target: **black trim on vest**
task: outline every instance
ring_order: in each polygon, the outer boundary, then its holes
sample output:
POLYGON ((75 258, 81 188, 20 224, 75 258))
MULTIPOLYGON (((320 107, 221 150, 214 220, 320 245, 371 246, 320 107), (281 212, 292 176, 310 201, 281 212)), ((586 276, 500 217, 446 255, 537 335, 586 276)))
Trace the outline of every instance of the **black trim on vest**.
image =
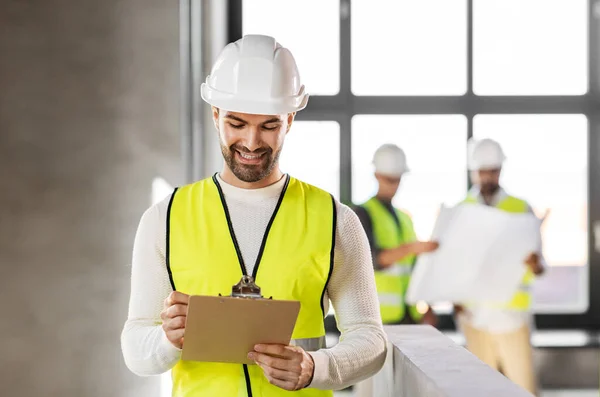
MULTIPOLYGON (((220 185, 216 177, 216 173, 211 177, 218 190, 220 198, 225 214, 230 234, 236 251, 243 275, 247 275, 245 265, 233 227, 231 220, 229 211, 220 185)), ((272 225, 277 214, 288 186, 290 178, 289 175, 286 175, 286 181, 279 198, 277 204, 266 228, 258 254, 252 276, 256 281, 256 275, 264 250, 269 232, 272 225)), ((248 397, 252 397, 252 391, 250 378, 247 365, 243 364, 244 375, 248 397)))
POLYGON ((212 178, 212 179, 216 186, 219 194, 223 209, 225 214, 228 227, 235 249, 242 272, 243 275, 247 275, 246 269, 239 245, 233 229, 233 226, 231 220, 230 215, 225 199, 222 189, 216 177, 217 173, 215 173, 212 178))
POLYGON ((169 201, 167 212, 166 223, 166 237, 165 254, 165 258, 166 266, 169 278, 173 291, 176 291, 176 289, 174 281, 170 264, 170 232, 171 234, 170 226, 171 210, 175 195, 179 188, 175 188, 173 192, 169 201))
POLYGON ((290 178, 289 175, 286 175, 286 180, 283 188, 275 208, 266 228, 259 251, 258 253, 253 271, 252 277, 256 280, 258 270, 264 251, 269 233, 276 216, 280 207, 285 194, 289 185, 290 178))
POLYGON ((249 373, 247 364, 243 364, 244 375, 246 383, 247 395, 248 397, 252 397, 252 391, 249 373))
POLYGON ((337 223, 337 214, 336 203, 333 195, 331 195, 332 205, 332 238, 330 254, 330 266, 328 276, 321 295, 321 307, 324 319, 326 315, 324 305, 324 301, 323 303, 325 293, 327 289, 333 270, 334 266, 334 260, 335 246, 337 223))

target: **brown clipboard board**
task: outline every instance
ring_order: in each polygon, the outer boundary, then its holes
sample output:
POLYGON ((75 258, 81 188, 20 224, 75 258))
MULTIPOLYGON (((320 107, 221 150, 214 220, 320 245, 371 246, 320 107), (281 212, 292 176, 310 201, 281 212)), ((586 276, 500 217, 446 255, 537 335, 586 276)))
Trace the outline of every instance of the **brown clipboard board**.
POLYGON ((289 345, 300 308, 300 301, 283 301, 279 300, 230 297, 200 296, 196 295, 190 297, 188 308, 184 341, 181 359, 191 361, 254 364, 246 355, 259 343, 267 343, 289 345))

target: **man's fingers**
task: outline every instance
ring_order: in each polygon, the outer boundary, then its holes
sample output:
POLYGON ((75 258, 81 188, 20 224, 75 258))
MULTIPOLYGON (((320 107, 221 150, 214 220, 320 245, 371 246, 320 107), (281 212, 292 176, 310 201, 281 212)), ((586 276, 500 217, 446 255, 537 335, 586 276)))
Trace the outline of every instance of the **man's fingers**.
POLYGON ((170 330, 176 330, 185 328, 186 322, 186 316, 179 316, 177 317, 168 319, 168 320, 163 323, 163 329, 165 329, 165 331, 170 330))
POLYGON ((175 344, 176 342, 179 344, 181 343, 185 333, 185 329, 178 329, 176 330, 169 330, 165 332, 166 335, 168 340, 175 344))
POLYGON ((532 253, 525 259, 525 263, 528 265, 535 265, 538 261, 539 259, 537 254, 536 253, 532 253))
POLYGON ((435 250, 439 247, 439 242, 429 241, 424 243, 425 246, 423 251, 426 252, 431 252, 435 250))
POLYGON ((288 346, 277 344, 259 344, 255 346, 255 352, 266 354, 272 356, 276 356, 288 358, 292 358, 297 353, 292 346, 288 346))
POLYGON ((175 304, 166 309, 166 316, 169 318, 174 318, 180 316, 184 316, 187 314, 187 310, 188 306, 184 304, 175 304))
POLYGON ((285 390, 292 391, 296 390, 296 383, 292 381, 284 381, 279 379, 273 378, 271 378, 267 376, 267 378, 271 384, 285 390))
POLYGON ((273 368, 263 364, 257 363, 262 369, 266 377, 280 380, 284 381, 295 382, 298 378, 298 374, 273 368))
POLYGON ((166 334, 169 340, 174 341, 178 340, 183 338, 185 333, 185 329, 178 329, 176 330, 169 330, 166 334))
POLYGON ((255 352, 250 354, 249 358, 253 360, 262 366, 267 366, 272 368, 286 371, 290 371, 300 373, 301 371, 299 364, 289 360, 270 356, 265 354, 255 352))
POLYGON ((182 293, 178 291, 172 291, 165 301, 165 307, 167 307, 171 306, 175 304, 183 304, 187 305, 189 302, 189 295, 182 293))
POLYGON ((420 253, 426 253, 431 252, 435 250, 439 247, 439 243, 438 242, 430 241, 426 241, 424 242, 417 242, 415 246, 415 253, 419 254, 420 253))

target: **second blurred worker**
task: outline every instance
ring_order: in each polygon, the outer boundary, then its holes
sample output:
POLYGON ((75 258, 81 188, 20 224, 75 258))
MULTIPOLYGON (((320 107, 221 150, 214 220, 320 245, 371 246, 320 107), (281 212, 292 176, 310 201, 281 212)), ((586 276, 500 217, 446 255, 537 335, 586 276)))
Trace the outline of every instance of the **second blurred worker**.
POLYGON ((378 187, 377 195, 355 208, 355 210, 364 228, 371 246, 382 319, 384 324, 412 324, 422 322, 434 325, 436 321, 434 313, 429 309, 422 315, 415 306, 408 306, 404 301, 416 255, 437 250, 438 243, 432 242, 421 242, 417 240, 412 220, 408 214, 393 207, 392 200, 397 192, 403 175, 409 171, 404 150, 393 144, 384 144, 376 150, 373 160, 378 187))

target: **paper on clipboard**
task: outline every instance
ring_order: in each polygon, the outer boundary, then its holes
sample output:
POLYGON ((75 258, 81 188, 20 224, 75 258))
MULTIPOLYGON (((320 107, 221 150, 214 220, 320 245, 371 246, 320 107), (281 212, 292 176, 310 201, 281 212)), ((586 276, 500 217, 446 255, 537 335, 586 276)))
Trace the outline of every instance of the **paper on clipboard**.
POLYGON ((246 357, 250 351, 254 350, 254 346, 259 343, 267 343, 289 345, 300 308, 300 301, 281 301, 269 299, 259 299, 228 297, 202 296, 191 296, 189 300, 184 344, 182 352, 182 360, 248 364, 255 364, 246 357))

